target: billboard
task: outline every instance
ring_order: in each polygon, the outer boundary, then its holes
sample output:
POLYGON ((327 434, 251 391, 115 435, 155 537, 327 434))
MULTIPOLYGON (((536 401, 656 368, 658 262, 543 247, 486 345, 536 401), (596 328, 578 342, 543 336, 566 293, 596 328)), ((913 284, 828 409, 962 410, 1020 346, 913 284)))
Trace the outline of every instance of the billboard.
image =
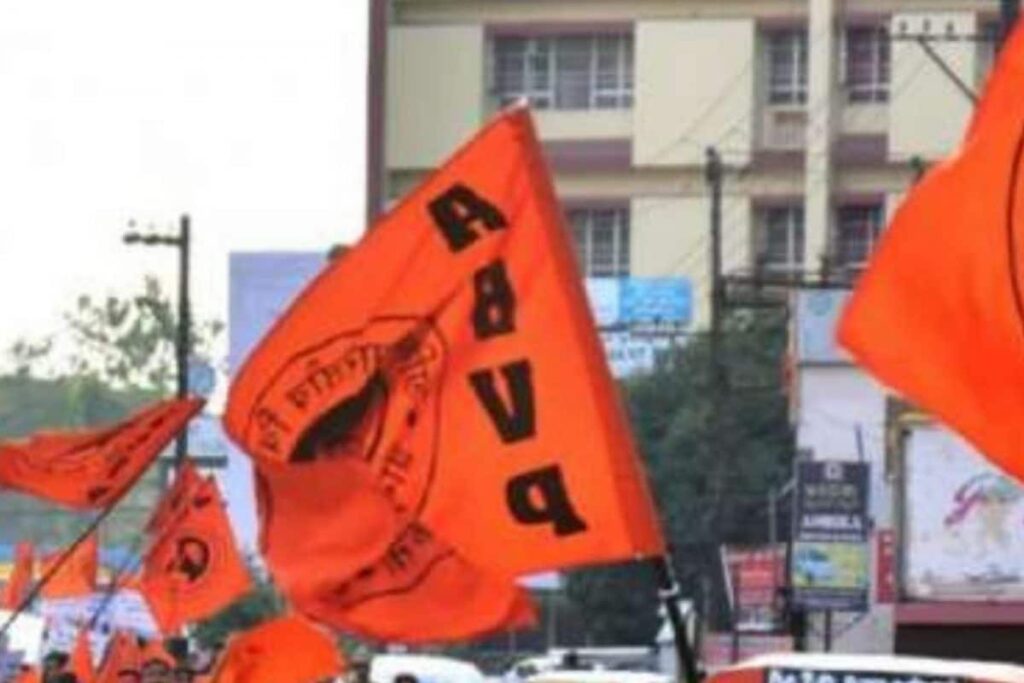
POLYGON ((758 631, 770 631, 776 628, 780 620, 779 603, 776 598, 777 591, 784 582, 786 562, 786 547, 780 544, 773 547, 769 545, 750 548, 725 547, 723 553, 728 571, 727 578, 732 608, 738 629, 745 632, 758 631))
POLYGON ((913 428, 906 442, 904 464, 905 500, 902 533, 904 560, 902 568, 902 586, 907 597, 918 600, 967 601, 1024 601, 1024 486, 1004 474, 959 437, 936 425, 913 428))
POLYGON ((850 292, 842 290, 801 290, 796 294, 795 311, 796 338, 795 343, 797 361, 801 363, 824 364, 850 364, 849 356, 838 347, 835 337, 835 331, 839 316, 849 296, 850 292))
POLYGON ((598 327, 626 327, 635 329, 680 331, 690 324, 693 314, 693 295, 689 279, 676 277, 628 277, 624 278, 586 278, 585 287, 598 327))
POLYGON ((794 602, 808 609, 859 611, 867 609, 870 584, 868 538, 868 503, 869 467, 867 463, 834 461, 807 461, 798 463, 794 523, 794 541, 790 568, 794 602))

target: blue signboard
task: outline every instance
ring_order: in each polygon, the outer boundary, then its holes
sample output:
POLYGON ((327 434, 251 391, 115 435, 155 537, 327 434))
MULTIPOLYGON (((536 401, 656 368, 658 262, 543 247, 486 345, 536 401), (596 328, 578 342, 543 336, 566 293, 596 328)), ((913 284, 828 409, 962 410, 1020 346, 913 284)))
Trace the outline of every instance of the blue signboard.
POLYGON ((850 292, 837 290, 800 291, 796 298, 797 358, 799 362, 808 363, 837 364, 850 363, 849 356, 841 350, 836 341, 836 329, 840 314, 849 296, 850 292))
POLYGON ((653 326, 684 327, 692 321, 693 309, 692 284, 687 278, 653 277, 649 278, 588 278, 586 282, 587 291, 598 325, 603 327, 618 326, 653 326))

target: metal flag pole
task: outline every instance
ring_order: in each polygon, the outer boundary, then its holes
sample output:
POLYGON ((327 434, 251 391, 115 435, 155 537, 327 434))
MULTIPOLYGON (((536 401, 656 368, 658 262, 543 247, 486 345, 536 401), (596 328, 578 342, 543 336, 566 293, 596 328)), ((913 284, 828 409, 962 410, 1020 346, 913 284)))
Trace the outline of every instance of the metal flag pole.
POLYGON ((659 596, 662 600, 674 633, 674 639, 682 680, 686 683, 698 683, 699 677, 695 654, 679 604, 680 592, 669 557, 667 555, 651 558, 649 561, 656 574, 659 590, 659 596))

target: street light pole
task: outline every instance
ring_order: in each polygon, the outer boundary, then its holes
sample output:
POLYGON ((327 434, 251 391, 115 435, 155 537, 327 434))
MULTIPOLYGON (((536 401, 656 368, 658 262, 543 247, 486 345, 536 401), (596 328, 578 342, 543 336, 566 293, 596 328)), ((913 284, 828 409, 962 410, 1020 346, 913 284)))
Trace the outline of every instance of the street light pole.
MULTIPOLYGON (((191 317, 189 291, 190 273, 190 218, 186 213, 180 217, 178 245, 179 259, 178 317, 176 348, 177 368, 177 399, 185 399, 188 394, 188 361, 191 354, 191 317)), ((187 429, 182 429, 179 433, 175 446, 175 467, 180 471, 185 462, 187 451, 187 429)))
MULTIPOLYGON (((189 390, 188 373, 188 364, 191 353, 191 316, 189 290, 190 274, 190 217, 184 213, 180 218, 178 235, 143 234, 135 231, 126 233, 123 238, 126 244, 140 244, 148 246, 171 246, 177 248, 179 257, 178 290, 178 311, 175 344, 176 370, 176 396, 180 399, 186 398, 189 390)), ((175 443, 175 467, 179 469, 184 465, 188 448, 187 429, 180 431, 175 443)))

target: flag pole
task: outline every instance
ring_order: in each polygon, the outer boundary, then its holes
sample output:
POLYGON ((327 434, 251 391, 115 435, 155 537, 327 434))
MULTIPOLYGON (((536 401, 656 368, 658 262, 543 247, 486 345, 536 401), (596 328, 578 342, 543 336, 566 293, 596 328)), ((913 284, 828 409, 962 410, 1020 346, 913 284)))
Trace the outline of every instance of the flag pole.
POLYGON ((698 683, 699 679, 696 658, 692 644, 689 639, 688 631, 679 604, 679 598, 681 594, 669 557, 665 555, 652 558, 649 561, 656 574, 659 591, 659 596, 663 602, 669 621, 672 626, 680 674, 679 678, 686 683, 698 683))
POLYGON ((115 509, 120 500, 118 499, 102 510, 77 537, 72 544, 61 553, 47 571, 22 600, 0 628, 0 639, 6 634, 20 615, 24 613, 45 587, 66 563, 71 556, 75 552, 115 509))
POLYGON ((133 562, 133 554, 139 550, 142 544, 143 534, 139 533, 135 542, 123 561, 117 568, 111 577, 110 582, 100 602, 90 617, 87 627, 90 630, 94 630, 99 620, 112 603, 115 596, 120 590, 119 584, 120 580, 128 571, 133 562))

